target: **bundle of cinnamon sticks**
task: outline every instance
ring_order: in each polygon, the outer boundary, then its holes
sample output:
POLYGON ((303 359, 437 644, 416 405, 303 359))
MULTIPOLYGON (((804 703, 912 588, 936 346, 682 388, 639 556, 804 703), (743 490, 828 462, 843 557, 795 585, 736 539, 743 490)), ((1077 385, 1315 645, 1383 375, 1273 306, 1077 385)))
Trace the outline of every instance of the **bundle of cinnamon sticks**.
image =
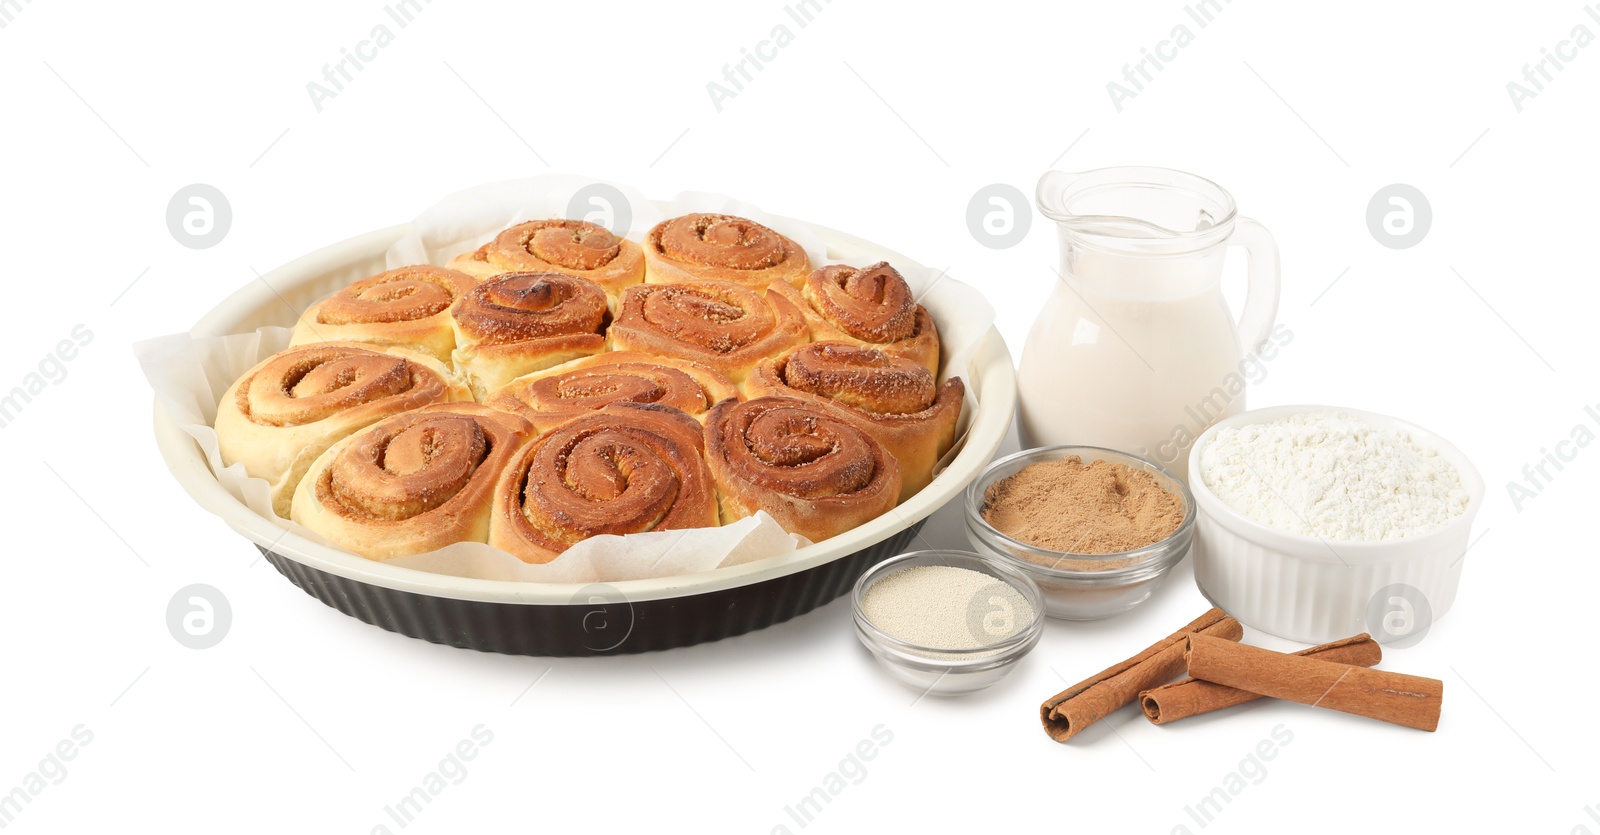
POLYGON ((1149 721, 1162 724, 1267 697, 1345 712, 1428 731, 1436 731, 1442 700, 1442 681, 1372 669, 1381 659, 1381 646, 1365 633, 1288 655, 1238 643, 1244 637, 1241 624, 1221 610, 1215 608, 1138 654, 1062 691, 1041 704, 1041 719, 1046 733, 1063 743, 1115 710, 1137 700, 1149 721), (1189 678, 1171 682, 1186 670, 1189 678))

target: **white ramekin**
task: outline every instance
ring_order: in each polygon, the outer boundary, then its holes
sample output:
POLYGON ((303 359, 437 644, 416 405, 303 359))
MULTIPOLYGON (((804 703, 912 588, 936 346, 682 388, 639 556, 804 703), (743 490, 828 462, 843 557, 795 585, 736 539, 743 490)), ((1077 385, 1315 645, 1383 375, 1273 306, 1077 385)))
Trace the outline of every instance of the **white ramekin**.
POLYGON ((1193 549, 1196 583, 1207 598, 1243 623, 1273 635, 1305 643, 1322 643, 1364 632, 1395 643, 1416 636, 1452 608, 1473 522, 1485 498, 1484 481, 1468 458, 1453 445, 1432 432, 1396 418, 1343 407, 1296 405, 1252 410, 1222 421, 1198 437, 1189 454, 1189 485, 1200 513, 1193 549), (1402 430, 1421 446, 1433 449, 1456 468, 1470 497, 1466 510, 1442 526, 1419 536, 1380 541, 1325 540, 1268 527, 1227 506, 1206 484, 1199 457, 1219 431, 1300 414, 1331 412, 1349 414, 1377 426, 1402 430))

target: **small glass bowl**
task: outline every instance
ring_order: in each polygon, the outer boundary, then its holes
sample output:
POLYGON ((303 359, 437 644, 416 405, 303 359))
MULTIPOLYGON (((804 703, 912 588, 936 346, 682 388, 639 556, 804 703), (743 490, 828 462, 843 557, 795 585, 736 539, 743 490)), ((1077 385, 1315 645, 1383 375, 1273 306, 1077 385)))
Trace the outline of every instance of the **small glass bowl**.
MULTIPOLYGON (((859 578, 851 594, 856 636, 892 677, 923 694, 962 695, 990 687, 1006 676, 1018 660, 1035 646, 1043 632, 1045 601, 1037 585, 1023 573, 999 561, 970 552, 951 550, 928 550, 905 553, 877 564, 859 578), (901 570, 927 565, 940 565, 980 572, 1014 588, 1034 610, 1032 620, 1011 636, 999 642, 972 649, 948 649, 923 646, 901 640, 876 627, 862 610, 867 592, 876 582, 901 570)), ((983 604, 972 607, 968 617, 979 618, 1006 614, 994 609, 985 610, 983 604)))
POLYGON ((965 512, 968 539, 978 553, 998 559, 1033 579, 1044 593, 1046 613, 1051 617, 1072 620, 1093 620, 1124 613, 1146 600, 1159 588, 1167 573, 1189 553, 1195 531, 1196 505, 1192 493, 1184 483, 1161 466, 1145 458, 1105 448, 1065 445, 1029 449, 994 462, 967 488, 965 512), (982 515, 987 487, 1037 462, 1057 460, 1078 455, 1086 464, 1098 460, 1112 461, 1152 474, 1160 485, 1181 498, 1184 517, 1178 528, 1165 539, 1137 549, 1111 554, 1074 554, 1030 545, 1003 534, 985 521, 982 515))

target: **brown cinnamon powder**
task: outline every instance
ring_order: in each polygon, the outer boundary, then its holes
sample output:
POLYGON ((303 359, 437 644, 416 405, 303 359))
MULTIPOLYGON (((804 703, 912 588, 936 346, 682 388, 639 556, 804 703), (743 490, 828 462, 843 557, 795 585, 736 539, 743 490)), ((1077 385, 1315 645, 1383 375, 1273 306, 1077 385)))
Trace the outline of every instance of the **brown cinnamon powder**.
POLYGON ((1163 487, 1150 473, 1116 462, 1102 460, 1086 463, 1077 455, 1056 460, 1036 462, 986 488, 982 516, 991 526, 1014 539, 1041 548, 1068 553, 1090 555, 1116 553, 1151 545, 1171 535, 1181 524, 1185 515, 1181 497, 1163 487))

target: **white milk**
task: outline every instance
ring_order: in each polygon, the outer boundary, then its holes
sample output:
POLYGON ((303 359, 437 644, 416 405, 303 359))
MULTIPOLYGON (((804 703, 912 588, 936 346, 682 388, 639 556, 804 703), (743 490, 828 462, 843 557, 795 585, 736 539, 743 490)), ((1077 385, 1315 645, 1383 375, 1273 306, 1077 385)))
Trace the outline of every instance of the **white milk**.
POLYGON ((1265 343, 1276 316, 1279 274, 1277 248, 1269 232, 1255 221, 1237 216, 1232 196, 1215 183, 1185 172, 1147 167, 1121 167, 1079 173, 1045 172, 1036 190, 1042 214, 1056 221, 1061 238, 1061 276, 1026 341, 1019 371, 1019 427, 1024 446, 1074 444, 1106 447, 1149 458, 1186 480, 1187 452, 1197 436, 1212 424, 1245 409, 1244 345, 1252 352, 1265 343), (1225 254, 1236 246, 1248 254, 1243 343, 1219 286, 1225 254))
POLYGON ((1232 314, 1219 289, 1222 246, 1211 251, 1179 257, 1140 257, 1077 249, 1062 254, 1073 271, 1057 282, 1026 341, 1019 371, 1019 429, 1024 447, 1065 444, 1102 446, 1150 458, 1186 480, 1187 453, 1195 438, 1212 423, 1245 409, 1245 396, 1238 338, 1232 314))

